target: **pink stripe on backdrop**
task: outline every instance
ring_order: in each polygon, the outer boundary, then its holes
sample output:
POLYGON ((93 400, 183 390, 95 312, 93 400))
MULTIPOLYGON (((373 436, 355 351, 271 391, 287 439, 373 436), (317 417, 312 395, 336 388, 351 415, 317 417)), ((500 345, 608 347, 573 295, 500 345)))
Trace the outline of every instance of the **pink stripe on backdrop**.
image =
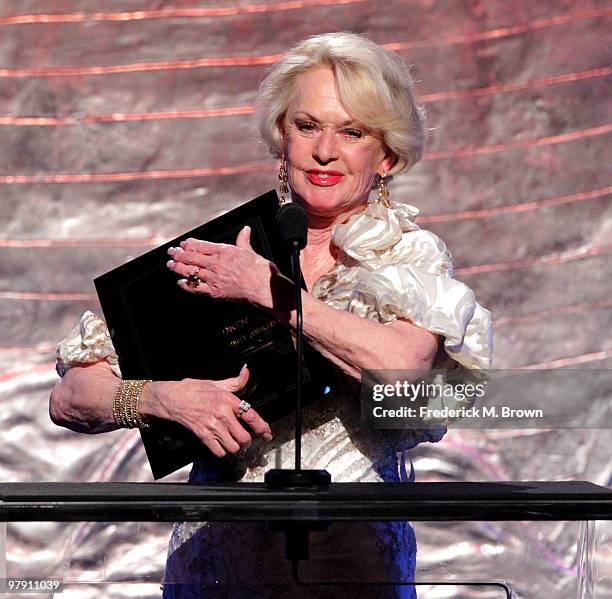
MULTIPOLYGON (((230 56, 194 59, 136 63, 123 65, 112 65, 81 67, 59 67, 0 69, 0 77, 12 78, 31 77, 68 77, 117 74, 126 73, 189 69, 211 67, 253 66, 270 64, 279 59, 282 55, 272 55, 230 56)), ((543 29, 576 21, 601 17, 612 14, 612 8, 582 11, 491 30, 450 36, 427 40, 419 40, 412 42, 398 42, 383 44, 386 48, 397 51, 423 47, 449 46, 478 41, 497 39, 543 29)))
MULTIPOLYGON (((182 119, 198 119, 231 116, 253 115, 254 107, 250 105, 244 106, 150 112, 128 113, 92 114, 75 117, 53 117, 19 116, 5 115, 0 117, 0 125, 9 126, 49 126, 82 125, 102 123, 112 123, 182 119)), ((522 91, 530 89, 579 81, 591 78, 604 77, 612 73, 612 67, 604 67, 541 78, 520 83, 509 83, 462 90, 439 92, 419 96, 418 100, 423 103, 429 103, 503 93, 522 91)))
POLYGON ((79 12, 59 14, 29 14, 0 17, 0 26, 32 24, 79 23, 100 21, 129 22, 139 20, 183 18, 221 17, 245 14, 259 14, 268 12, 292 10, 325 6, 345 5, 361 3, 367 0, 294 0, 283 2, 247 4, 239 6, 197 7, 185 8, 172 8, 151 10, 113 12, 101 12, 91 13, 79 12))

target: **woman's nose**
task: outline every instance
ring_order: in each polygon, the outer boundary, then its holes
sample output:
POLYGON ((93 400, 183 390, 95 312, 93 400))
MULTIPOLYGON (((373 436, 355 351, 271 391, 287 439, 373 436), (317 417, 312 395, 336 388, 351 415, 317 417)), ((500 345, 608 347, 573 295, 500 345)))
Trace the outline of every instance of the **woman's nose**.
POLYGON ((334 129, 326 126, 318 137, 313 151, 313 155, 316 160, 322 164, 326 164, 338 158, 338 150, 336 134, 334 129))

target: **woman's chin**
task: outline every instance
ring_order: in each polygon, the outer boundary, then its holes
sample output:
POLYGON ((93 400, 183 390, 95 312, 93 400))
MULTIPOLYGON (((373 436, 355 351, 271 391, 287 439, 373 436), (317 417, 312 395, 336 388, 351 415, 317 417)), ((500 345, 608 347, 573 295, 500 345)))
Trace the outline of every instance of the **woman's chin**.
POLYGON ((339 188, 328 186, 309 190, 303 194, 294 194, 294 201, 300 205, 311 215, 324 216, 336 216, 340 214, 353 212, 357 206, 363 203, 362 201, 347 203, 346 198, 339 188))

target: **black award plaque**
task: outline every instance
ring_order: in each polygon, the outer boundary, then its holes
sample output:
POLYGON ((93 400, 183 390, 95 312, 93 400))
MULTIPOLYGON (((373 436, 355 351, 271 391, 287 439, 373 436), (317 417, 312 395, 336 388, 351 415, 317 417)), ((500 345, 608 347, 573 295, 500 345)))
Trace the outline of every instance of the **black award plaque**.
MULTIPOLYGON (((269 422, 291 413, 295 408, 296 354, 290 331, 268 313, 247 305, 187 293, 177 286, 177 275, 167 268, 167 249, 190 237, 216 242, 234 244, 239 231, 246 225, 251 226, 251 243, 256 252, 275 263, 284 274, 290 273, 289 255, 282 242, 276 222, 278 203, 276 192, 271 191, 142 255, 95 279, 94 283, 119 361, 123 377, 129 379, 180 380, 184 378, 221 379, 237 376, 243 364, 247 363, 250 371, 249 383, 238 395, 247 401, 269 422)), ((159 419, 140 432, 155 479, 165 476, 209 452, 190 431, 178 424, 159 419)), ((305 371, 305 384, 310 380, 309 372, 305 371)))

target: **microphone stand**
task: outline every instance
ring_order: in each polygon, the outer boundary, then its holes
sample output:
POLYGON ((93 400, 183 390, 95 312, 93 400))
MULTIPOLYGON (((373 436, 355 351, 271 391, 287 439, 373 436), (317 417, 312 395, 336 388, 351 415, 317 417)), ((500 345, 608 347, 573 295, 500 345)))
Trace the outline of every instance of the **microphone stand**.
MULTIPOLYGON (((264 479, 267 489, 299 489, 326 490, 331 483, 331 475, 325 470, 306 470, 301 468, 302 404, 302 382, 303 322, 300 256, 300 250, 306 245, 305 222, 305 213, 294 203, 281 207, 277 220, 281 221, 283 216, 288 220, 286 228, 291 230, 285 237, 291 251, 291 264, 295 295, 296 319, 296 347, 297 371, 296 394, 295 445, 295 469, 273 469, 266 471, 264 479), (304 231, 298 234, 299 225, 295 224, 300 220, 294 212, 302 211, 304 222, 304 231)), ((328 527, 324 522, 289 521, 283 522, 267 523, 271 529, 285 532, 285 556, 296 568, 298 560, 308 559, 309 551, 309 531, 324 530, 328 527)))
POLYGON ((296 343, 297 365, 296 398, 295 443, 295 469, 272 469, 266 472, 264 480, 267 487, 271 489, 286 488, 314 487, 325 488, 331 484, 331 475, 325 470, 318 470, 314 469, 306 470, 302 469, 301 464, 302 409, 302 375, 303 365, 302 361, 303 345, 303 313, 302 309, 301 286, 300 249, 298 240, 291 240, 292 249, 291 254, 292 277, 294 282, 296 314, 296 343))

